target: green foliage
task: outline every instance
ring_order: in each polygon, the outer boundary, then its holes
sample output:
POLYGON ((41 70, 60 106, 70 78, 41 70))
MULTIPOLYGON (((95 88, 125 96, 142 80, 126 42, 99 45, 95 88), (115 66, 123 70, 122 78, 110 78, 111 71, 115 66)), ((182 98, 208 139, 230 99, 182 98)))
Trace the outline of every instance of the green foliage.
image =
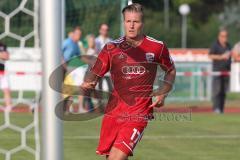
POLYGON ((66 28, 67 32, 70 31, 73 26, 75 26, 80 25, 83 30, 83 35, 87 34, 92 33, 96 35, 98 34, 98 30, 101 23, 105 23, 109 24, 110 28, 110 35, 115 38, 119 37, 120 29, 120 0, 113 1, 109 0, 91 0, 91 2, 90 2, 83 0, 68 0, 66 4, 66 28))
POLYGON ((34 0, 27 0, 27 2, 25 6, 25 8, 33 11, 34 9, 34 0))
MULTIPOLYGON (((194 0, 169 0, 169 12, 170 28, 164 28, 164 0, 132 0, 135 2, 141 3, 145 9, 145 33, 150 36, 163 41, 167 43, 169 47, 175 47, 173 48, 181 47, 181 16, 178 11, 179 4, 188 3, 191 8, 191 12, 188 16, 188 47, 209 47, 216 38, 218 28, 223 25, 227 26, 229 30, 230 40, 232 44, 239 40, 240 31, 238 14, 240 10, 240 5, 238 0, 194 0)), ((83 37, 88 34, 91 33, 98 35, 98 28, 101 23, 107 23, 110 27, 110 36, 115 39, 119 37, 120 33, 121 0, 93 0, 89 1, 83 0, 66 0, 66 33, 70 31, 72 27, 79 25, 83 31, 83 37)), ((20 12, 11 19, 11 26, 10 31, 19 35, 25 36, 27 34, 33 29, 33 18, 21 12, 20 12)), ((21 2, 21 0, 0 0, 0 11, 8 14, 14 10, 21 2)), ((9 37, 7 37, 2 40, 10 46, 18 46, 20 42, 9 37)), ((28 0, 25 8, 33 11, 33 0, 28 0)), ((0 34, 4 32, 4 19, 0 16, 0 34)), ((32 47, 34 43, 34 37, 26 41, 26 46, 32 47)))
POLYGON ((0 33, 1 35, 4 31, 4 20, 1 16, 0 18, 0 33))
MULTIPOLYGON (((164 5, 163 1, 157 0, 133 0, 136 2, 143 4, 145 8, 145 23, 144 32, 148 35, 163 41, 167 43, 169 47, 177 48, 181 47, 181 17, 178 11, 179 4, 186 3, 190 4, 191 8, 191 12, 188 17, 188 47, 195 48, 205 47, 209 47, 216 38, 217 33, 219 28, 222 24, 219 20, 218 15, 223 12, 224 8, 224 0, 211 0, 213 1, 206 0, 202 1, 194 0, 169 0, 170 4, 170 27, 165 29, 164 24, 164 16, 163 7, 164 5)), ((83 28, 84 34, 91 33, 98 34, 98 27, 100 23, 108 23, 110 26, 110 33, 111 37, 115 38, 119 36, 120 20, 120 1, 111 1, 107 0, 103 1, 99 1, 93 0, 91 4, 87 4, 86 1, 78 0, 70 0, 67 12, 68 15, 67 20, 67 24, 68 28, 74 25, 79 25, 83 28), (94 7, 95 12, 92 11, 94 7)), ((239 31, 233 27, 230 31, 230 41, 234 43, 237 39, 236 36, 239 31)))
POLYGON ((209 18, 208 23, 203 23, 202 25, 196 26, 192 25, 193 21, 192 19, 189 19, 188 24, 188 47, 197 48, 201 47, 205 48, 209 48, 213 42, 214 41, 216 40, 217 35, 219 26, 221 25, 216 16, 215 17, 214 15, 209 18))
POLYGON ((182 4, 190 4, 188 5, 194 4, 198 4, 202 2, 198 0, 173 0, 172 2, 176 8, 177 7, 178 7, 182 4))
POLYGON ((168 47, 176 47, 180 46, 181 42, 181 32, 180 18, 178 17, 173 13, 172 12, 170 16, 174 18, 170 20, 171 27, 167 29, 165 28, 164 27, 164 22, 163 13, 159 11, 153 11, 149 9, 146 9, 145 12, 145 23, 144 30, 147 35, 152 36, 152 37, 165 42, 168 44, 168 47))
POLYGON ((21 0, 1 0, 0 3, 0 11, 1 11, 6 14, 9 14, 10 13, 18 7, 21 2, 21 0))
POLYGON ((22 12, 20 12, 15 15, 15 16, 10 19, 10 28, 11 26, 10 30, 11 32, 23 37, 32 32, 33 30, 33 26, 34 22, 33 17, 29 15, 22 12))
POLYGON ((20 42, 17 40, 13 38, 6 36, 8 37, 3 37, 5 38, 1 39, 1 43, 2 41, 5 45, 6 43, 8 47, 15 47, 20 45, 20 42))

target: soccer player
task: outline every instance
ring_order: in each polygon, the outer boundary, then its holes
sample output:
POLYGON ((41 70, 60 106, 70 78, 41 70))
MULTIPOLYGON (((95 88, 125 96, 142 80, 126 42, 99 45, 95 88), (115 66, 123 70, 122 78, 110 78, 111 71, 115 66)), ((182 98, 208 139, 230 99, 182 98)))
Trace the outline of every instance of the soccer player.
POLYGON ((152 118, 153 107, 160 107, 164 104, 164 100, 171 89, 175 78, 176 72, 173 61, 171 59, 167 48, 165 44, 143 34, 144 17, 142 5, 134 3, 121 10, 124 17, 125 36, 111 42, 107 43, 100 53, 95 63, 91 68, 89 74, 81 86, 84 89, 91 89, 95 87, 99 78, 103 76, 106 72, 110 71, 111 77, 114 87, 105 110, 100 136, 99 144, 96 153, 102 155, 106 155, 107 160, 127 160, 128 156, 132 156, 134 148, 141 138, 144 130, 147 125, 148 120, 152 118), (157 67, 160 66, 165 71, 164 84, 159 90, 153 90, 153 85, 156 75, 157 67), (156 97, 156 101, 152 102, 152 96, 156 97))

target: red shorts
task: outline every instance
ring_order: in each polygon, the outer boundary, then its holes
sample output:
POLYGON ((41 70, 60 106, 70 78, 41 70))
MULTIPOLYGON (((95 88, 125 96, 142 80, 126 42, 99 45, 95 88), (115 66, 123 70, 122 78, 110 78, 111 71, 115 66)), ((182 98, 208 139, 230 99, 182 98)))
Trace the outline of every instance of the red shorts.
POLYGON ((125 120, 120 118, 112 117, 105 115, 102 122, 102 126, 101 130, 99 144, 96 153, 100 155, 109 155, 109 153, 112 147, 118 148, 129 156, 133 156, 133 151, 136 145, 141 139, 144 130, 147 125, 147 121, 135 121, 125 120))

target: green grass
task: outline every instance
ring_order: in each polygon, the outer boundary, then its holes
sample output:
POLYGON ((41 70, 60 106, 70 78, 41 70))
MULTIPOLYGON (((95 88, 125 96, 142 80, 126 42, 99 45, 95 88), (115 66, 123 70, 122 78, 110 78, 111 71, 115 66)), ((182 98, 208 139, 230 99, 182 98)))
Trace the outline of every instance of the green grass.
MULTIPOLYGON (((8 128, 1 131, 0 132, 0 149, 11 150, 14 148, 15 148, 21 144, 21 139, 20 137, 21 135, 19 131, 13 130, 9 128, 8 128)), ((26 128, 33 120, 33 115, 30 113, 10 113, 10 121, 12 125, 22 128, 26 128)), ((34 155, 24 150, 22 150, 12 155, 12 159, 10 160, 34 160, 34 155)), ((27 136, 26 141, 27 145, 32 148, 35 148, 34 133, 34 129, 32 128, 26 132, 27 136)), ((3 113, 0 113, 0 124, 1 126, 4 122, 4 117, 3 113)), ((5 158, 3 154, 0 154, 0 160, 5 160, 5 158)))
MULTIPOLYGON (((193 160, 235 160, 240 158, 240 130, 239 126, 240 120, 239 115, 230 114, 228 115, 200 114, 193 114, 190 121, 189 120, 183 121, 174 121, 160 120, 160 119, 150 122, 141 141, 135 150, 134 157, 129 159, 136 160, 193 160)), ((77 157, 81 157, 81 160, 104 159, 95 155, 95 151, 98 141, 94 137, 99 135, 101 117, 97 119, 85 122, 64 122, 64 148, 65 160, 73 160, 77 157), (82 139, 81 136, 93 136, 93 138, 86 139, 82 139)))
POLYGON ((227 94, 227 99, 230 100, 239 100, 240 98, 240 93, 235 92, 231 92, 227 94))
MULTIPOLYGON (((185 113, 186 118, 178 121, 174 120, 170 117, 170 120, 157 116, 156 119, 150 122, 141 141, 137 146, 134 153, 134 157, 130 158, 130 160, 205 160, 235 160, 240 159, 240 119, 238 114, 232 114, 218 115, 209 113, 207 114, 195 114, 185 113)), ((64 156, 65 160, 74 160, 78 159, 85 160, 101 160, 105 158, 96 155, 95 150, 98 143, 98 137, 101 125, 101 117, 89 121, 75 122, 64 122, 64 156)), ((20 134, 15 131, 8 129, 0 132, 0 148, 11 149, 20 144, 19 138, 20 134)), ((16 125, 23 128, 27 126, 32 120, 33 116, 29 113, 11 113, 11 122, 16 125)), ((23 151, 13 155, 13 160, 34 160, 33 156, 27 152, 23 151)), ((32 129, 26 134, 28 135, 27 142, 29 146, 34 147, 34 133, 32 129)), ((3 114, 0 112, 0 124, 3 124, 3 114)), ((4 158, 0 153, 0 160, 4 160, 4 158)), ((175 117, 181 113, 174 113, 175 117)), ((172 116, 169 112, 166 116, 172 116)))
MULTIPOLYGON (((23 94, 23 98, 34 98, 35 96, 35 92, 33 91, 24 91, 23 94)), ((11 91, 11 97, 14 98, 18 98, 18 93, 20 92, 16 91, 11 91)), ((4 92, 0 91, 0 98, 3 98, 3 93, 4 92)))

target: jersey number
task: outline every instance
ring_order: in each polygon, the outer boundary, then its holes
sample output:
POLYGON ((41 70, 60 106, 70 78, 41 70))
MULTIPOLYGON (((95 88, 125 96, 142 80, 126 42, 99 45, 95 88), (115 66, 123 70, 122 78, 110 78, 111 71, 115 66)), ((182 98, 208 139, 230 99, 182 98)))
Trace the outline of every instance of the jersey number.
POLYGON ((131 140, 135 143, 137 143, 140 138, 141 138, 142 134, 135 128, 133 130, 133 135, 132 133, 131 140))

